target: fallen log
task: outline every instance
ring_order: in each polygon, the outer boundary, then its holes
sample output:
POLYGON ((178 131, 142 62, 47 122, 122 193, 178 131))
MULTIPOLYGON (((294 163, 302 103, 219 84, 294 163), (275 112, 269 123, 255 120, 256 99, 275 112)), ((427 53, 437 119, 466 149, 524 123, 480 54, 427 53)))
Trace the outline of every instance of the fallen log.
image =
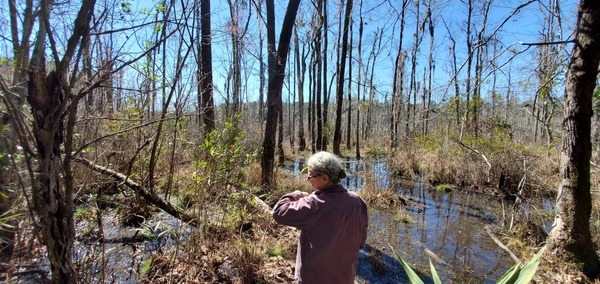
POLYGON ((155 194, 147 190, 143 187, 132 180, 127 176, 114 170, 101 166, 97 165, 93 162, 87 159, 76 156, 75 161, 88 167, 93 170, 110 177, 124 184, 133 190, 142 197, 146 201, 178 219, 186 223, 195 227, 199 225, 198 219, 194 216, 186 213, 174 206, 169 202, 162 199, 155 194))

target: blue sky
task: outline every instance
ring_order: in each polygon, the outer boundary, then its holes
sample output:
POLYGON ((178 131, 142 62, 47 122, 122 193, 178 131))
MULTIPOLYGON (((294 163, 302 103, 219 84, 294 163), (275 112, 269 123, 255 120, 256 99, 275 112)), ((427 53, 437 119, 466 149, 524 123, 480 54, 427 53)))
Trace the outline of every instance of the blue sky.
MULTIPOLYGON (((529 97, 536 82, 532 72, 536 64, 535 47, 513 58, 514 53, 527 49, 518 42, 538 42, 544 13, 544 6, 536 2, 528 5, 506 22, 505 26, 496 33, 499 42, 498 47, 502 55, 497 58, 496 63, 503 66, 501 76, 497 77, 497 90, 507 89, 506 78, 510 75, 513 90, 524 100, 529 97)), ((363 2, 363 18, 366 23, 363 41, 362 60, 366 64, 370 56, 376 31, 383 31, 381 46, 376 65, 373 84, 377 87, 376 98, 382 100, 390 93, 399 37, 399 1, 371 0, 363 2)), ((435 28, 434 57, 436 68, 433 77, 432 92, 434 99, 440 101, 447 98, 451 83, 451 55, 449 51, 449 35, 443 24, 445 21, 457 43, 457 59, 461 65, 466 59, 465 29, 466 5, 460 0, 437 0, 432 3, 435 28)), ((231 65, 231 40, 229 32, 230 16, 228 2, 224 0, 211 0, 213 39, 213 63, 215 86, 215 99, 219 102, 226 98, 225 82, 231 65)), ((244 42, 243 74, 245 99, 254 102, 258 96, 258 25, 256 13, 253 9, 244 42)), ((145 47, 147 41, 153 40, 153 26, 148 26, 131 33, 123 33, 113 41, 118 58, 124 59, 134 55, 145 47)), ((490 12, 490 18, 486 27, 486 34, 491 34, 515 9, 527 1, 503 0, 494 0, 490 12)), ((150 20, 152 16, 141 11, 152 11, 158 1, 129 1, 132 13, 119 22, 118 16, 113 23, 113 27, 130 26, 150 20)), ((329 22, 329 81, 334 80, 336 53, 334 48, 339 20, 339 1, 328 2, 329 22)), ((576 0, 559 0, 563 16, 563 39, 567 40, 575 25, 576 0)), ((410 56, 414 41, 414 33, 416 21, 414 0, 407 10, 403 48, 410 56)), ((417 58, 417 80, 421 83, 429 54, 429 36, 425 34, 417 58)), ((186 74, 180 83, 183 92, 195 92, 193 57, 191 53, 186 74)), ((302 1, 298 18, 309 24, 313 8, 310 1, 302 1)), ((132 88, 139 88, 141 63, 134 66, 139 71, 129 70, 126 77, 132 88)), ((276 33, 278 37, 287 1, 275 1, 277 22, 276 33)), ((358 40, 357 27, 360 1, 355 0, 353 13, 355 18, 353 45, 356 49, 358 40)), ((2 34, 8 35, 8 13, 4 0, 0 6, 2 14, 2 34)), ((166 63, 167 68, 161 76, 173 78, 172 66, 176 63, 174 55, 166 63)), ((0 48, 3 53, 10 54, 11 47, 7 38, 2 38, 0 48)), ((242 9, 240 22, 245 25, 251 6, 242 9)), ((183 53, 173 44, 168 47, 169 54, 183 53)), ((355 49, 352 54, 354 59, 353 68, 357 66, 358 55, 355 49)), ((104 9, 104 2, 98 0, 97 11, 104 9)), ((116 1, 108 5, 115 5, 118 12, 121 1, 116 1)), ((301 38, 306 32, 307 26, 299 29, 301 38)), ((481 16, 478 12, 474 17, 475 22, 481 21, 481 16)), ((458 81, 464 81, 464 74, 460 73, 458 81)), ((562 54, 566 55, 571 51, 568 46, 562 54)), ((354 81, 359 70, 353 70, 354 81)), ((405 68, 410 70, 410 57, 405 68)), ((284 100, 289 90, 284 87, 284 100)), ((421 20, 425 8, 421 5, 421 20)), ((484 89, 491 87, 484 81, 484 89)), ((293 65, 288 65, 289 72, 293 65)), ((484 74, 491 74, 489 69, 484 74)), ((479 6, 482 1, 476 1, 479 6)))

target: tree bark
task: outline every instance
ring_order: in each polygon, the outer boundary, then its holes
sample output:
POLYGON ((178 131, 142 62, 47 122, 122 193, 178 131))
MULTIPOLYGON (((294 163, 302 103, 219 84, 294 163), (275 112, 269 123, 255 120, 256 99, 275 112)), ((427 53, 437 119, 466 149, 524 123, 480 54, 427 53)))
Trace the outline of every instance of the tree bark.
POLYGON ((42 235, 42 241, 46 246, 52 274, 51 283, 77 283, 77 275, 72 261, 75 232, 73 216, 74 211, 73 198, 73 185, 69 181, 72 174, 69 167, 69 161, 65 161, 65 174, 68 184, 62 185, 62 159, 61 147, 64 141, 64 129, 65 113, 72 97, 66 79, 68 67, 85 31, 89 29, 89 23, 95 4, 94 0, 83 1, 74 24, 73 33, 67 43, 67 47, 62 58, 58 58, 58 54, 52 38, 52 32, 47 25, 52 8, 50 2, 41 1, 41 22, 29 68, 29 75, 27 100, 31 107, 33 119, 33 135, 36 142, 38 165, 37 173, 33 186, 33 207, 39 221, 42 235), (47 34, 50 39, 53 56, 56 61, 56 70, 49 73, 46 72, 45 55, 47 34))
POLYGON ((201 116, 205 135, 215 129, 215 118, 213 96, 213 85, 212 64, 211 23, 210 0, 202 0, 201 4, 201 31, 202 35, 201 42, 201 63, 200 70, 201 68, 200 76, 201 98, 201 116))
POLYGON ((296 70, 296 77, 298 96, 299 107, 298 108, 298 129, 299 151, 306 151, 306 142, 304 128, 304 76, 306 69, 306 58, 304 46, 302 49, 302 55, 300 54, 299 47, 300 49, 299 42, 297 31, 297 29, 294 30, 295 38, 294 36, 295 48, 296 70))
POLYGON ((577 24, 575 34, 575 40, 568 72, 565 99, 566 106, 563 123, 563 136, 560 171, 561 182, 559 188, 556 207, 557 212, 554 226, 548 238, 548 249, 557 257, 566 261, 576 263, 588 277, 597 278, 600 267, 598 256, 593 248, 593 243, 590 231, 590 217, 592 208, 590 186, 591 135, 592 97, 596 84, 600 57, 600 2, 593 0, 580 0, 577 24))
POLYGON ((321 67, 322 67, 322 79, 323 115, 323 123, 324 131, 321 146, 321 150, 327 151, 328 146, 329 136, 331 132, 331 129, 328 118, 329 103, 330 93, 327 88, 328 84, 328 79, 327 81, 328 73, 327 67, 328 55, 328 27, 327 4, 327 0, 321 0, 322 4, 321 24, 322 30, 323 39, 321 67))
POLYGON ((402 8, 400 18, 400 26, 398 50, 395 61, 394 77, 392 87, 391 109, 390 122, 390 142, 393 149, 397 148, 398 144, 399 128, 400 118, 402 113, 403 103, 404 68, 406 59, 406 54, 403 50, 403 39, 405 24, 405 19, 406 9, 408 5, 408 0, 402 0, 402 8))
POLYGON ((323 70, 322 63, 322 29, 323 25, 322 8, 323 4, 322 1, 317 1, 316 6, 317 12, 316 19, 318 21, 313 32, 315 33, 314 40, 314 47, 313 51, 315 58, 313 69, 315 70, 313 74, 314 78, 314 86, 313 90, 315 94, 315 112, 316 120, 315 124, 316 128, 316 150, 323 150, 323 146, 324 136, 327 135, 324 130, 324 126, 326 123, 323 114, 323 99, 322 91, 326 90, 326 88, 322 86, 322 74, 323 70))
POLYGON ((348 48, 350 52, 350 57, 348 69, 348 73, 347 90, 348 100, 347 104, 348 106, 347 119, 347 123, 346 128, 347 126, 346 137, 346 149, 349 150, 351 149, 352 115, 352 61, 353 55, 352 57, 353 27, 353 20, 351 17, 350 21, 349 26, 350 39, 348 48))
POLYGON ((334 134, 333 153, 340 156, 341 133, 341 129, 343 101, 343 88, 345 70, 347 53, 348 53, 348 33, 349 23, 352 16, 352 12, 353 0, 347 0, 344 21, 344 26, 339 70, 337 76, 336 101, 337 105, 336 110, 336 116, 334 134))
POLYGON ((269 52, 269 73, 267 103, 267 116, 263 146, 263 151, 261 161, 261 184, 264 191, 273 185, 273 176, 277 119, 281 110, 281 96, 288 51, 295 20, 300 2, 300 0, 290 0, 282 26, 278 48, 275 50, 274 26, 275 24, 273 0, 267 0, 267 22, 268 38, 269 52))
POLYGON ((359 70, 357 76, 357 110, 356 117, 355 138, 356 142, 355 149, 355 156, 358 160, 361 158, 360 151, 360 135, 361 127, 360 112, 361 100, 361 93, 362 85, 361 87, 362 61, 362 41, 364 29, 364 22, 362 14, 362 10, 363 4, 362 0, 361 1, 358 15, 360 19, 359 26, 359 36, 357 50, 357 57, 358 64, 357 69, 359 70))

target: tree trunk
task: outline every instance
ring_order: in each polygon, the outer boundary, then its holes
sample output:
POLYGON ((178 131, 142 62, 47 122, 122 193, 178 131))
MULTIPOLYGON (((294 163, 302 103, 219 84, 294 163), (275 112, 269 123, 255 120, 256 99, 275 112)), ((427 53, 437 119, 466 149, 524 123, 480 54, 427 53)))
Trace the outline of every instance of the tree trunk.
POLYGON ((466 96, 465 101, 465 121, 469 126, 470 122, 471 87, 471 74, 473 57, 472 52, 472 46, 473 44, 471 40, 471 25, 473 10, 473 0, 468 0, 468 5, 466 29, 466 34, 467 56, 467 72, 466 76, 465 85, 466 90, 465 92, 466 96))
POLYGON ((233 2, 229 0, 228 1, 231 19, 231 29, 232 51, 232 76, 233 80, 232 85, 232 111, 230 115, 234 116, 239 112, 241 104, 240 98, 241 94, 241 60, 242 40, 240 30, 242 29, 239 25, 240 12, 239 12, 241 3, 238 1, 233 2))
POLYGON ((362 55, 361 57, 362 49, 362 41, 364 29, 364 22, 362 14, 362 10, 363 4, 362 0, 361 1, 358 15, 360 19, 359 26, 359 36, 357 50, 358 57, 357 59, 358 63, 357 70, 358 68, 357 81, 357 108, 355 134, 356 145, 355 146, 355 155, 357 159, 360 159, 360 138, 361 124, 360 115, 361 97, 361 93, 362 85, 361 87, 362 61, 362 55))
POLYGON ((213 98, 213 85, 212 64, 211 23, 210 0, 202 0, 201 4, 201 32, 202 36, 201 41, 201 64, 200 68, 201 70, 200 75, 201 97, 201 108, 200 108, 203 126, 205 135, 215 129, 215 118, 213 98))
POLYGON ((257 17, 259 36, 258 34, 259 48, 259 92, 258 107, 258 111, 260 124, 262 127, 262 123, 265 117, 264 114, 264 90, 265 74, 264 65, 265 67, 264 60, 263 52, 264 46, 264 36, 262 26, 263 21, 262 20, 262 6, 263 5, 259 4, 255 5, 257 10, 257 17))
MULTIPOLYGON (((46 25, 49 21, 50 12, 52 8, 50 3, 42 1, 41 6, 41 23, 29 68, 29 76, 27 100, 31 107, 33 119, 33 135, 36 142, 38 166, 32 192, 33 208, 39 221, 42 235, 42 241, 46 246, 52 274, 52 283, 77 283, 77 275, 72 262, 75 233, 73 215, 74 211, 73 198, 73 184, 69 182, 72 175, 69 168, 70 161, 64 161, 66 165, 65 173, 67 184, 62 185, 62 160, 61 147, 64 141, 64 115, 71 98, 66 78, 68 67, 75 51, 85 31, 89 30, 90 17, 95 5, 95 0, 83 1, 74 24, 73 33, 68 41, 68 45, 61 60, 56 63, 56 70, 46 74, 45 53, 46 47, 46 34, 51 33, 46 25)), ((56 46, 49 46, 57 60, 56 46)))
POLYGON ((351 149, 352 114, 352 61, 353 55, 352 57, 353 27, 353 21, 351 17, 350 21, 349 26, 350 39, 348 47, 350 51, 350 57, 348 69, 347 91, 348 99, 347 125, 346 138, 346 149, 349 150, 351 149))
POLYGON ((328 54, 328 33, 327 10, 327 0, 321 0, 322 4, 322 33, 323 37, 322 56, 322 61, 321 59, 322 67, 322 81, 323 113, 323 123, 324 131, 321 146, 321 150, 327 151, 328 146, 329 136, 331 132, 331 128, 328 122, 329 96, 327 85, 328 79, 327 81, 328 72, 327 68, 328 54))
POLYGON ((411 53, 411 75, 410 80, 409 95, 407 99, 407 106, 408 110, 406 114, 407 115, 406 124, 406 133, 412 133, 413 135, 417 135, 417 130, 416 126, 417 120, 417 113, 416 109, 417 105, 417 100, 416 100, 418 92, 417 73, 416 75, 417 67, 417 59, 420 47, 422 40, 422 24, 420 18, 420 7, 421 5, 420 0, 417 0, 414 4, 416 8, 416 21, 414 37, 415 39, 411 53), (412 96, 413 103, 410 102, 412 96))
POLYGON ((295 35, 294 39, 295 45, 296 72, 296 77, 298 96, 298 100, 299 104, 298 109, 298 137, 299 151, 306 151, 306 142, 304 130, 304 76, 306 69, 306 65, 305 61, 306 59, 304 46, 302 49, 302 54, 300 54, 299 47, 300 49, 298 36, 296 28, 294 31, 295 35))
POLYGON ((316 150, 323 150, 324 133, 324 124, 322 104, 322 91, 326 90, 322 86, 322 43, 321 45, 322 37, 322 28, 323 24, 322 11, 322 1, 317 1, 316 5, 317 13, 316 17, 318 21, 315 27, 314 46, 315 60, 313 68, 315 70, 313 74, 314 78, 314 86, 313 90, 315 94, 316 133, 316 150))
POLYGON ((373 128, 375 124, 373 121, 373 116, 375 101, 375 93, 376 87, 373 82, 374 82, 374 77, 375 71, 376 61, 381 49, 381 46, 383 31, 378 28, 374 33, 374 40, 372 48, 371 55, 369 59, 370 63, 370 72, 368 71, 369 67, 367 67, 367 74, 369 74, 369 79, 367 80, 369 85, 369 93, 368 106, 366 118, 366 126, 363 135, 365 139, 370 137, 373 132, 373 128))
POLYGON ((277 133, 277 144, 278 164, 279 166, 283 166, 284 162, 284 152, 283 148, 284 132, 283 110, 283 106, 281 98, 279 101, 279 108, 278 121, 279 121, 277 125, 278 130, 277 133))
POLYGON ((264 190, 273 186, 273 176, 277 119, 280 111, 282 87, 285 73, 285 69, 293 27, 300 2, 300 0, 290 0, 282 26, 277 50, 274 49, 275 44, 274 29, 275 25, 274 8, 274 0, 267 0, 267 22, 269 53, 270 60, 267 101, 267 116, 261 163, 261 184, 264 190))
POLYGON ((46 246, 51 267, 53 283, 77 283, 76 273, 72 263, 73 244, 75 237, 75 232, 73 218, 73 205, 72 194, 67 194, 66 189, 61 183, 61 145, 63 141, 63 121, 61 115, 61 108, 64 98, 57 74, 53 72, 46 77, 43 69, 32 69, 30 76, 28 101, 32 107, 34 122, 33 133, 35 137, 38 153, 37 157, 39 164, 38 173, 33 188, 33 207, 39 219, 40 226, 42 230, 43 241, 46 246))
POLYGON ((426 135, 428 134, 428 126, 430 110, 431 103, 432 83, 432 75, 435 71, 435 65, 433 56, 434 52, 434 27, 432 11, 433 0, 429 0, 429 2, 427 5, 426 19, 428 24, 430 40, 429 47, 428 72, 427 87, 425 99, 426 99, 426 104, 424 104, 424 127, 423 134, 426 135))
POLYGON ((548 239, 548 247, 550 252, 560 259, 578 264, 586 275, 592 278, 596 278, 600 269, 600 263, 594 247, 590 231, 590 219, 592 206, 590 188, 591 129, 592 105, 592 97, 596 84, 600 57, 600 2, 593 0, 581 0, 579 5, 578 18, 575 34, 575 42, 567 76, 567 82, 565 94, 565 114, 563 122, 563 136, 560 172, 561 181, 557 198, 555 223, 548 239))
POLYGON ((406 9, 408 5, 408 0, 403 0, 400 21, 400 26, 398 50, 395 62, 394 77, 393 79, 391 104, 390 127, 390 142, 392 148, 396 148, 398 144, 399 133, 398 132, 403 103, 404 65, 405 67, 406 53, 402 51, 403 45, 403 38, 405 23, 405 19, 406 9))
POLYGON ((338 155, 342 154, 340 152, 342 120, 343 96, 343 87, 345 71, 347 52, 348 54, 348 33, 349 23, 352 16, 352 12, 353 0, 347 0, 344 21, 344 26, 339 70, 337 76, 336 101, 337 105, 336 110, 336 116, 334 133, 333 152, 334 154, 338 155))

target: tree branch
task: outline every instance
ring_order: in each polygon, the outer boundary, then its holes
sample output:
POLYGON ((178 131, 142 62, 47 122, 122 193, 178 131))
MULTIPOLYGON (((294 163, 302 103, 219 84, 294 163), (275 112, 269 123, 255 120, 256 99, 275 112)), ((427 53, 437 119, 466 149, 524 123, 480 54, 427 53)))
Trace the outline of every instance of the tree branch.
POLYGON ((513 260, 517 263, 521 263, 520 259, 505 245, 492 233, 490 228, 486 225, 484 228, 486 232, 499 247, 506 251, 513 260))
POLYGON ((525 43, 521 42, 521 45, 530 46, 535 46, 552 45, 565 44, 569 43, 573 43, 576 41, 572 40, 566 40, 564 41, 559 41, 545 42, 529 43, 525 43))

